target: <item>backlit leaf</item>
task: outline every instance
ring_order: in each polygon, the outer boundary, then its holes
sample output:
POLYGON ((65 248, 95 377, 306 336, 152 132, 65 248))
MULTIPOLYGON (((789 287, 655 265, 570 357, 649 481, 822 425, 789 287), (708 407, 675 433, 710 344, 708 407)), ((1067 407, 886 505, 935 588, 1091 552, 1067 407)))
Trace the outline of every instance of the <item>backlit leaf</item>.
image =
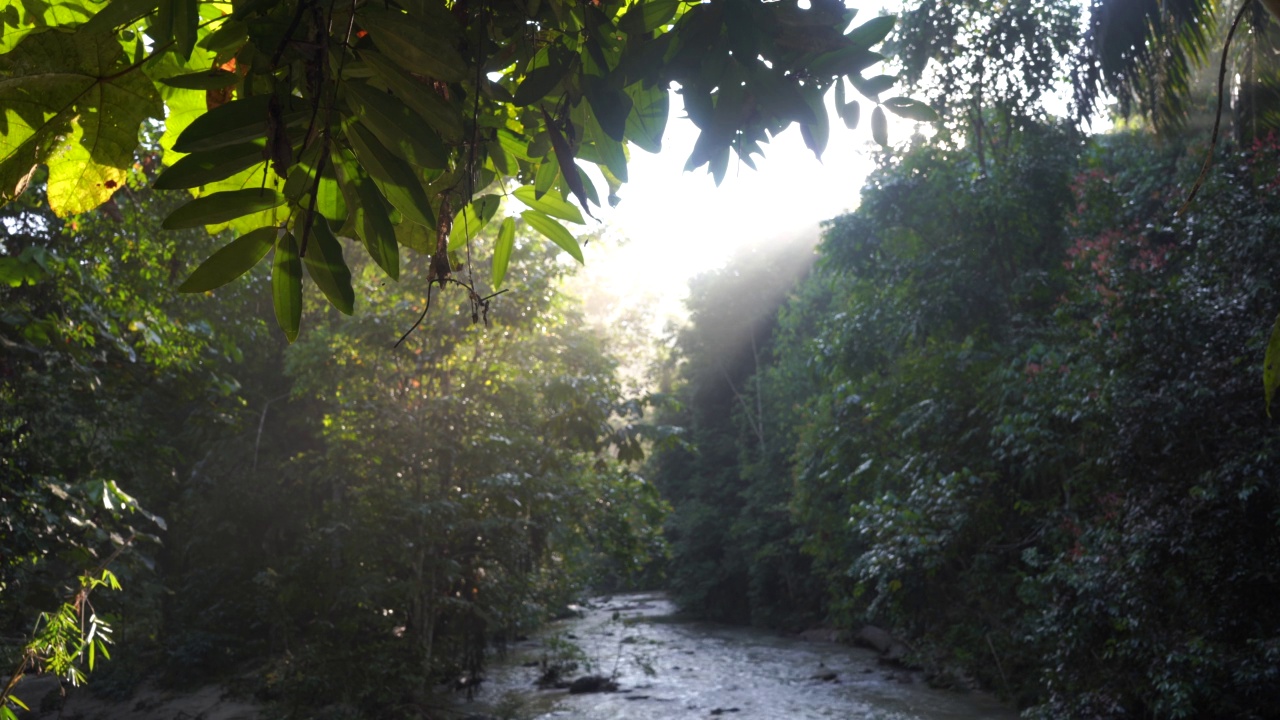
POLYGON ((905 118, 922 122, 933 122, 939 119, 937 112, 929 106, 919 101, 904 97, 895 97, 884 100, 883 105, 895 114, 905 118))
POLYGON ((492 219, 500 205, 500 196, 490 194, 482 196, 472 203, 466 206, 456 214, 450 232, 447 249, 456 250, 462 247, 477 235, 486 224, 492 219))
POLYGON ((557 221, 536 210, 526 210, 520 214, 527 224, 559 246, 580 263, 584 264, 584 258, 580 246, 572 234, 557 221))
POLYGON ((493 251, 491 282, 493 289, 499 289, 504 281, 514 244, 515 226, 514 218, 508 216, 502 222, 493 251))
POLYGON ((291 233, 285 233, 276 243, 272 272, 272 291, 274 312, 279 325, 284 332, 289 343, 294 342, 298 335, 301 317, 302 299, 301 285, 302 271, 302 264, 298 254, 297 242, 291 233))
POLYGON ((886 147, 888 146, 887 123, 887 118, 881 106, 876 106, 872 112, 871 121, 873 140, 877 143, 886 147))
POLYGON ((1271 415, 1271 405, 1275 392, 1280 386, 1280 316, 1277 316, 1267 346, 1264 359, 1264 374, 1263 372, 1266 411, 1269 418, 1271 415))
POLYGON ((0 57, 0 110, 4 132, 0 136, 0 203, 20 194, 36 165, 49 162, 48 198, 51 209, 62 216, 90 210, 108 199, 123 184, 126 171, 133 165, 139 129, 144 120, 163 116, 163 106, 149 78, 130 66, 118 40, 113 35, 51 32, 26 37, 14 51, 0 57))
POLYGON ((514 191, 513 195, 524 204, 547 215, 579 224, 585 224, 585 221, 578 207, 570 203, 554 193, 548 193, 538 197, 535 188, 528 186, 522 186, 514 191))

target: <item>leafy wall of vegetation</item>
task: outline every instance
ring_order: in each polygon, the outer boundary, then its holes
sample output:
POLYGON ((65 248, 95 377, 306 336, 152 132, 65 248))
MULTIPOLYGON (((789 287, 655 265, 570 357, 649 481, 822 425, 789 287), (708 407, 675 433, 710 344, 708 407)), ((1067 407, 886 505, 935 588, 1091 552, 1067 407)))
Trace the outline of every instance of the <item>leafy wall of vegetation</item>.
POLYGON ((633 412, 618 389, 607 339, 584 329, 579 307, 556 290, 568 267, 518 230, 510 282, 518 289, 473 325, 467 298, 428 287, 425 267, 396 285, 383 284, 373 263, 352 263, 367 308, 350 318, 309 297, 309 334, 289 347, 270 330, 269 268, 208 297, 175 296, 170 289, 217 240, 201 230, 160 233, 160 220, 175 203, 146 189, 151 160, 144 160, 107 210, 60 221, 35 192, 6 208, 0 351, 0 501, 4 551, 0 564, 0 623, 8 671, 20 666, 24 649, 36 668, 62 670, 57 658, 87 670, 75 621, 54 646, 22 647, 35 619, 67 607, 115 631, 111 662, 96 689, 122 692, 158 666, 172 683, 188 683, 256 667, 257 694, 294 713, 340 704, 373 717, 420 716, 441 684, 478 674, 491 642, 528 632, 590 585, 620 587, 639 581, 646 562, 662 555, 662 504, 653 488, 624 460, 638 449, 618 428, 633 412), (125 593, 99 588, 81 602, 76 577, 105 564, 121 580, 125 593), (428 293, 437 295, 426 332, 393 349, 428 293))
MULTIPOLYGON (((693 609, 713 608, 724 594, 749 589, 734 617, 785 628, 823 620, 852 631, 867 621, 894 627, 912 641, 917 659, 941 682, 966 674, 1046 716, 1262 717, 1274 712, 1280 623, 1270 609, 1280 557, 1280 456, 1257 378, 1272 317, 1280 301, 1272 271, 1280 257, 1275 179, 1280 143, 1263 138, 1223 159, 1193 212, 1174 217, 1190 167, 1180 149, 1135 132, 1084 140, 1070 130, 1039 124, 1018 133, 982 173, 972 152, 922 145, 885 162, 866 187, 859 210, 828 223, 815 270, 791 292, 768 339, 753 337, 762 363, 719 375, 701 368, 728 356, 684 339, 684 412, 695 430, 690 446, 655 459, 660 486, 698 488, 697 499, 671 494, 675 591, 693 609), (699 539, 716 534, 732 537, 736 572, 689 582, 678 568, 716 561, 699 539), (778 427, 766 448, 755 431, 758 409, 778 427), (671 460, 676 453, 711 461, 717 476, 671 460), (705 498, 735 512, 701 513, 705 498), (792 590, 817 587, 822 600, 792 590)), ((695 331, 705 298, 731 292, 737 278, 769 267, 743 258, 693 294, 695 331)))

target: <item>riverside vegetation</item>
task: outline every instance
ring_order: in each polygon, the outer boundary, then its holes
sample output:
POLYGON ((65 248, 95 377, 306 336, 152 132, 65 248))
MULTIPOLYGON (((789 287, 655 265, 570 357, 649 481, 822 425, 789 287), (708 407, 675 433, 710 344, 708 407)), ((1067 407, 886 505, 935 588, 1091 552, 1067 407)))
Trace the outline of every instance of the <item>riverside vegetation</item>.
MULTIPOLYGON (((535 215, 507 223, 487 187, 517 176, 542 209, 580 217, 591 193, 557 168, 595 161, 616 179, 624 140, 645 148, 647 124, 599 110, 625 94, 633 112, 665 104, 651 89, 672 80, 719 99, 688 49, 711 27, 728 58, 758 38, 709 2, 681 15, 671 2, 454 10, 510 42, 520 62, 500 81, 431 77, 501 58, 500 47, 450 37, 457 56, 419 58, 407 77, 444 98, 440 166, 390 172, 364 131, 341 126, 364 100, 340 91, 395 33, 377 22, 314 53, 327 27, 305 3, 236 3, 224 20, 213 3, 114 1, 106 28, 57 5, 5 4, 0 93, 40 91, 39 62, 81 61, 55 25, 91 34, 113 67, 136 69, 163 42, 206 64, 247 53, 195 91, 163 81, 198 72, 174 57, 161 78, 80 72, 74 83, 146 82, 157 98, 200 98, 200 116, 229 85, 340 105, 317 132, 320 160, 253 123, 243 143, 288 147, 301 181, 277 165, 278 204, 231 217, 153 185, 175 167, 172 131, 135 116, 121 157, 78 157, 94 109, 40 108, 41 127, 6 103, 0 279, 0 529, 0 631, 9 668, 54 670, 123 697, 153 667, 167 684, 228 677, 285 716, 432 717, 440 688, 472 683, 494 645, 523 636, 585 589, 666 584, 686 613, 778 629, 888 627, 911 644, 907 659, 943 684, 987 686, 1033 717, 1272 717, 1280 700, 1280 621, 1269 608, 1280 586, 1280 469, 1269 405, 1275 371, 1262 371, 1280 295, 1276 284, 1280 145, 1273 134, 1276 25, 1259 4, 1227 59, 1234 79, 1215 165, 1194 203, 1177 213, 1200 172, 1213 115, 1203 60, 1225 30, 1226 2, 1095 2, 1083 27, 1076 2, 1047 0, 911 2, 885 49, 932 110, 904 98, 881 106, 941 122, 882 156, 854 211, 826 223, 816 254, 777 247, 743 254, 693 282, 689 323, 670 337, 643 400, 620 392, 611 338, 588 330, 579 305, 556 291, 578 244, 535 215), (1088 134, 1085 123, 1102 92, 1113 92, 1131 119, 1112 133, 1088 134), (1053 117, 1044 101, 1066 68, 1077 82, 1075 118, 1053 117), (520 43, 520 17, 534 17, 555 49, 520 43), (99 175, 104 193, 66 179, 75 162, 99 175), (293 246, 318 233, 305 284, 293 246), (344 188, 383 212, 352 220, 344 188), (214 218, 254 224, 214 237, 199 226, 214 218), (421 331, 390 348, 424 306, 436 302, 421 331), (470 141, 444 141, 448 115, 470 129, 470 141), (674 76, 652 45, 672 42, 674 76), (328 254, 354 234, 364 252, 328 254), (214 24, 246 21, 214 40, 214 24), (41 37, 69 53, 43 54, 41 37)), ((767 118, 741 115, 751 103, 734 94, 690 111, 707 138, 690 165, 722 172, 731 148, 750 160, 756 140, 798 120, 816 151, 825 125, 784 99, 767 118)), ((857 124, 844 79, 875 102, 891 81, 817 65, 844 121, 857 124)), ((839 56, 852 65, 891 31, 887 21, 864 20, 839 56)), ((774 65, 813 61, 784 43, 774 65)), ((381 147, 399 136, 382 125, 368 130, 381 147)), ((871 113, 875 139, 884 140, 883 111, 871 113)))

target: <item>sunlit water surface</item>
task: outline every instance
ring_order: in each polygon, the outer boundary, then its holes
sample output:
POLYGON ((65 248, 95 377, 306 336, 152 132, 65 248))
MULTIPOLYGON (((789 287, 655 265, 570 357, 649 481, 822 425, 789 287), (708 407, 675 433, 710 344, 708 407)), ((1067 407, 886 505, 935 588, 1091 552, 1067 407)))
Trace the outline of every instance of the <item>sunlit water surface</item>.
POLYGON ((586 720, 672 720, 715 717, 748 720, 837 718, 895 720, 1014 718, 1017 714, 985 694, 950 692, 928 688, 920 674, 880 665, 874 652, 832 643, 810 642, 747 628, 678 621, 674 606, 661 594, 638 594, 599 599, 586 608, 583 617, 558 622, 537 637, 509 646, 507 656, 494 664, 474 701, 463 705, 462 712, 504 718, 586 720), (531 663, 575 657, 582 666, 567 679, 590 673, 617 676, 620 692, 572 695, 563 690, 538 690, 534 684, 542 670, 531 663))

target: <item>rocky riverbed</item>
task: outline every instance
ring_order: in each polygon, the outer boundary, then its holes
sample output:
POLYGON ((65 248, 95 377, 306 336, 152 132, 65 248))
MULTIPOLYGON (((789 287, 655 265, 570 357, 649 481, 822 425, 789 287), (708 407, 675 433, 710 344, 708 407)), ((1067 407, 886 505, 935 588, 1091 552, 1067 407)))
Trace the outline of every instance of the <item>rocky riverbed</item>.
POLYGON ((966 720, 1015 718, 1017 713, 984 694, 938 690, 929 687, 921 673, 882 662, 876 651, 811 638, 785 637, 753 629, 683 621, 676 615, 674 606, 660 593, 605 597, 581 609, 581 616, 559 621, 539 635, 509 647, 505 658, 496 660, 474 699, 458 708, 464 716, 501 718, 587 720, 671 720, 718 717, 751 720, 857 718, 888 720, 966 720), (569 685, 586 676, 616 683, 616 691, 570 693, 569 685))

